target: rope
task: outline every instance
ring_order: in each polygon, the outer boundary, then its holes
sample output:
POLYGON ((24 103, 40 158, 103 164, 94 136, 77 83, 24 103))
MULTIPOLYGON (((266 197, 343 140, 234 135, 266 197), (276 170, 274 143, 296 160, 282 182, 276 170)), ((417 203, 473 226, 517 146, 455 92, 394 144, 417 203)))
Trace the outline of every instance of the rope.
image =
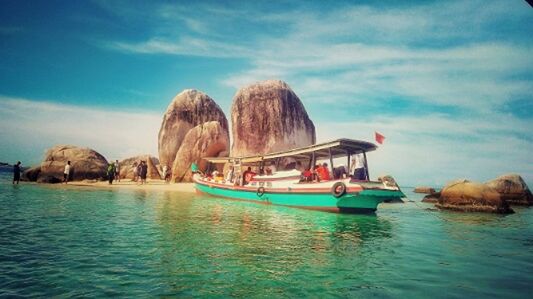
POLYGON ((421 206, 415 201, 414 200, 410 200, 407 202, 411 202, 415 204, 415 206, 416 206, 426 212, 427 212, 431 215, 435 216, 435 217, 447 222, 449 222, 449 220, 444 218, 439 215, 435 213, 430 213, 434 211, 432 210, 428 210, 428 209, 421 206))

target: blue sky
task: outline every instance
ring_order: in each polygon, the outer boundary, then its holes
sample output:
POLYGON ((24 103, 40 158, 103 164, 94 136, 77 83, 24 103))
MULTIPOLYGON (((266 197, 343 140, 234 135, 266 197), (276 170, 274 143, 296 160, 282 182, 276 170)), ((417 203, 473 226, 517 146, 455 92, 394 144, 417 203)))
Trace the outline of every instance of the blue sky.
POLYGON ((384 145, 369 157, 373 176, 390 172, 403 184, 442 184, 449 180, 463 177, 482 181, 507 172, 521 173, 529 183, 533 181, 533 98, 533 9, 524 1, 400 1, 319 1, 183 1, 3 1, 0 15, 0 137, 3 141, 0 150, 0 161, 22 160, 27 164, 38 163, 46 148, 60 142, 92 147, 112 160, 142 153, 157 153, 157 134, 164 111, 173 97, 183 89, 194 88, 207 93, 222 107, 228 117, 233 96, 239 88, 261 80, 280 79, 288 83, 299 96, 315 124, 319 141, 342 137, 371 140, 376 129, 387 137, 384 145))

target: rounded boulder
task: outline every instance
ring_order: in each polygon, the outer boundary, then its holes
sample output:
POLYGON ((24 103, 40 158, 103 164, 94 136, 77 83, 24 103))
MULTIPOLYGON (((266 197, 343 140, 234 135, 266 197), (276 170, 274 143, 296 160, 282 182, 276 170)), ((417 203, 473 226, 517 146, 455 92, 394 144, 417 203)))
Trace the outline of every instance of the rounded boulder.
POLYGON ((191 130, 185 137, 173 163, 172 168, 172 180, 175 182, 188 182, 192 180, 192 176, 191 167, 192 163, 196 163, 200 171, 205 172, 207 168, 207 162, 201 158, 208 157, 228 156, 227 149, 229 146, 229 132, 218 121, 211 121, 197 126, 191 130))
POLYGON ((492 188, 484 184, 462 180, 453 182, 445 186, 442 190, 436 207, 443 209, 468 212, 481 212, 504 213, 513 213, 513 211, 505 200, 503 200, 498 192, 492 188))
POLYGON ((496 190, 501 196, 505 200, 512 205, 522 205, 529 206, 533 205, 533 197, 531 192, 527 185, 520 175, 516 174, 507 174, 499 177, 490 181, 486 182, 486 185, 496 190))
POLYGON ((217 105, 215 101, 207 95, 199 91, 191 89, 187 89, 175 96, 169 105, 164 115, 158 138, 158 144, 159 158, 161 165, 172 165, 185 137, 191 129, 206 122, 213 121, 218 121, 223 129, 228 130, 228 123, 226 117, 221 108, 217 105))
POLYGON ((231 113, 233 144, 231 150, 231 156, 241 156, 261 154, 286 150, 311 145, 316 142, 315 126, 308 116, 304 106, 296 94, 285 82, 278 80, 268 80, 245 87, 239 90, 234 97, 231 113))
POLYGON ((161 169, 159 161, 157 158, 150 155, 141 155, 132 157, 119 161, 120 171, 119 170, 121 179, 134 179, 134 168, 139 165, 141 161, 145 161, 147 164, 147 178, 152 179, 161 179, 161 172, 160 174, 161 169))
POLYGON ((78 181, 89 179, 105 179, 108 162, 102 155, 92 149, 79 147, 70 145, 58 145, 48 150, 45 155, 44 159, 41 163, 40 170, 37 181, 51 181, 45 178, 54 177, 63 181, 63 173, 67 161, 71 161, 70 173, 69 180, 78 181))

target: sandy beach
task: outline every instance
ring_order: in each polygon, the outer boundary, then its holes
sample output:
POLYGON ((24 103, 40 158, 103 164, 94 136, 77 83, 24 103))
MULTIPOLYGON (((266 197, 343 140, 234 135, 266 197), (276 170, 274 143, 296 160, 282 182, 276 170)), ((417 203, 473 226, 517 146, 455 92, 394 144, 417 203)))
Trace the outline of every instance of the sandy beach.
POLYGON ((120 182, 115 181, 112 185, 106 181, 92 182, 76 181, 67 183, 69 186, 92 187, 96 188, 127 189, 157 190, 158 191, 173 191, 191 193, 195 192, 194 183, 171 183, 167 184, 162 180, 148 180, 148 183, 141 185, 137 183, 130 180, 123 180, 120 182))

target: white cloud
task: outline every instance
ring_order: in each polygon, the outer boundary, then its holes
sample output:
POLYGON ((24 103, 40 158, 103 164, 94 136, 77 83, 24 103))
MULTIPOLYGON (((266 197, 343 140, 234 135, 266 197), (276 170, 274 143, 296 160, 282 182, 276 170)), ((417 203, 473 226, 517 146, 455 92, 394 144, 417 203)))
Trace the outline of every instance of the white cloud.
MULTIPOLYGON (((219 80, 222 84, 237 89, 254 82, 267 79, 281 79, 289 83, 308 108, 318 109, 326 115, 334 107, 365 109, 380 107, 381 111, 394 110, 394 107, 379 106, 380 99, 400 98, 421 106, 450 107, 461 113, 437 114, 420 109, 420 116, 389 116, 365 114, 361 119, 348 122, 315 123, 319 141, 340 137, 371 139, 375 129, 388 136, 384 146, 371 156, 375 176, 385 171, 397 177, 401 183, 441 184, 450 179, 465 177, 482 181, 506 172, 519 172, 529 183, 533 181, 531 119, 523 120, 501 112, 502 108, 516 99, 530 99, 533 92, 532 76, 533 64, 531 40, 521 35, 520 25, 532 17, 532 11, 524 1, 447 1, 415 6, 409 5, 396 8, 353 5, 312 11, 304 8, 277 13, 268 13, 249 6, 234 9, 200 4, 184 5, 164 5, 144 11, 132 10, 126 5, 101 4, 123 18, 149 19, 151 36, 137 41, 126 40, 109 42, 105 45, 115 50, 131 53, 241 58, 248 63, 246 68, 219 80), (247 25, 257 26, 248 31, 247 25), (283 29, 275 32, 274 27, 283 29)), ((58 106, 62 108, 39 107, 38 119, 22 127, 31 136, 48 136, 45 138, 72 140, 89 145, 98 144, 112 155, 119 155, 121 149, 130 148, 137 152, 149 151, 155 154, 160 117, 155 115, 107 112, 82 108, 58 106), (53 117, 62 114, 79 116, 59 121, 53 117), (69 133, 61 128, 74 127, 79 123, 82 129, 69 133), (56 123, 33 129, 33 123, 46 124, 50 120, 56 123), (140 138, 128 132, 140 132, 140 138), (95 130, 95 134, 86 134, 90 130, 95 130)), ((0 103, 2 116, 9 113, 31 113, 17 106, 0 103)), ((1 121, 2 128, 16 129, 12 117, 1 121)), ((8 138, 17 138, 9 132, 8 138)))
POLYGON ((533 142, 516 137, 520 134, 529 134, 530 122, 499 115, 488 115, 484 120, 476 119, 454 120, 438 114, 432 114, 417 117, 387 117, 381 116, 368 120, 323 123, 317 126, 317 140, 322 141, 345 137, 372 141, 374 132, 378 131, 386 136, 384 144, 375 152, 368 154, 372 177, 384 174, 391 174, 401 183, 405 185, 422 184, 441 185, 452 179, 463 178, 479 181, 485 181, 505 173, 520 173, 530 185, 533 181, 533 157, 530 150, 533 146, 533 142))
POLYGON ((0 136, 3 146, 1 152, 4 160, 23 160, 26 164, 39 162, 46 148, 59 144, 69 144, 91 148, 99 152, 109 160, 121 159, 140 154, 151 154, 157 157, 157 136, 162 119, 161 115, 146 113, 125 112, 105 110, 51 103, 40 102, 24 99, 0 97, 0 136))

